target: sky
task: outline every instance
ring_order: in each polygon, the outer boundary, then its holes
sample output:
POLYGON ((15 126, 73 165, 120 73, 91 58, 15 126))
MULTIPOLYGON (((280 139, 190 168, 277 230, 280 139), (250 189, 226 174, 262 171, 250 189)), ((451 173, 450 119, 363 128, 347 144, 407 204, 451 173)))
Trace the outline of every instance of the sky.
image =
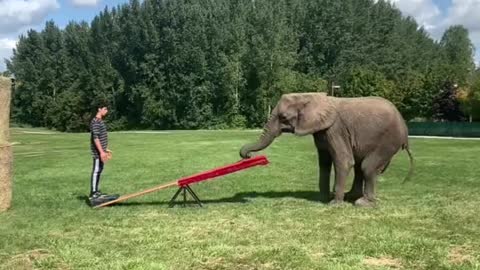
MULTIPOLYGON (((41 31, 44 27, 46 21, 52 20, 62 29, 71 21, 79 22, 83 20, 89 22, 107 6, 110 8, 128 2, 128 0, 8 0, 0 0, 0 73, 6 69, 4 58, 10 58, 20 35, 25 33, 30 29, 41 31)), ((411 16, 428 31, 433 39, 439 40, 444 32, 450 25, 461 24, 469 30, 470 38, 476 49, 475 58, 476 65, 480 67, 480 0, 390 0, 406 15, 411 16)))

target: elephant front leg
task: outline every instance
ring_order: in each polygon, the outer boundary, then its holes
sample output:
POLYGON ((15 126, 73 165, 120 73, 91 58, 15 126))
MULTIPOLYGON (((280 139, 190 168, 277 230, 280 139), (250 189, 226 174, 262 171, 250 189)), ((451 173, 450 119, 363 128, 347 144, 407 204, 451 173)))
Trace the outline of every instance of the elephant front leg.
POLYGON ((345 200, 349 201, 350 202, 355 202, 355 201, 363 196, 364 178, 363 172, 361 168, 361 163, 356 163, 354 166, 354 172, 355 174, 351 190, 345 194, 345 200))
POLYGON ((330 178, 332 162, 332 159, 329 152, 327 151, 323 151, 319 150, 318 152, 319 164, 319 181, 320 197, 320 201, 325 202, 329 202, 332 198, 332 196, 330 190, 330 178))
POLYGON ((339 204, 343 203, 344 199, 344 193, 346 180, 350 170, 351 170, 352 165, 345 162, 339 161, 340 162, 335 162, 335 194, 334 199, 328 204, 339 204))

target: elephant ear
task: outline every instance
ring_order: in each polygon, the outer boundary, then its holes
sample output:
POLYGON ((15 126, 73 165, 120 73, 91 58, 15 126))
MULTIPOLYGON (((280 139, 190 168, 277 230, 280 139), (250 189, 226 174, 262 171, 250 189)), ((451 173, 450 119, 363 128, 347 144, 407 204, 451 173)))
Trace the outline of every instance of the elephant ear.
POLYGON ((303 135, 312 134, 319 131, 327 129, 332 126, 335 121, 337 117, 337 112, 334 103, 330 97, 327 97, 326 93, 308 93, 310 94, 305 94, 302 98, 301 106, 298 112, 297 127, 296 125, 295 132, 299 135, 303 135))

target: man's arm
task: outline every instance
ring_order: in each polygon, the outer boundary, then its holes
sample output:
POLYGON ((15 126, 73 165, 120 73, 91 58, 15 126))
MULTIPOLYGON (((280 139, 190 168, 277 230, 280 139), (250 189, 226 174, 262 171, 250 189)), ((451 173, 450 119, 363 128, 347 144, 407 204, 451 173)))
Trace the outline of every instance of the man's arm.
POLYGON ((103 163, 105 161, 107 157, 105 152, 102 147, 99 139, 97 138, 94 139, 94 140, 96 148, 97 148, 100 154, 100 156, 103 163))
POLYGON ((107 158, 107 156, 101 145, 99 137, 100 130, 100 126, 96 123, 94 123, 92 129, 94 141, 96 147, 100 155, 102 162, 105 162, 107 158))

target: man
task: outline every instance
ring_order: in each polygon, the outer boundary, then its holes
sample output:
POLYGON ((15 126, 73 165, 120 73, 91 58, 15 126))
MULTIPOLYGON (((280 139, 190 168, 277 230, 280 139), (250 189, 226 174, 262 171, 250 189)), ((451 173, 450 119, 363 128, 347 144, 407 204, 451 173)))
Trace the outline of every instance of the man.
POLYGON ((97 106, 96 116, 90 121, 90 129, 91 139, 90 137, 91 150, 93 158, 93 165, 90 183, 91 186, 89 199, 92 206, 102 203, 109 200, 116 199, 119 195, 108 195, 100 193, 99 187, 100 177, 104 167, 104 163, 108 161, 111 157, 112 153, 108 148, 108 139, 107 128, 103 120, 108 112, 108 108, 106 104, 102 103, 97 106))

